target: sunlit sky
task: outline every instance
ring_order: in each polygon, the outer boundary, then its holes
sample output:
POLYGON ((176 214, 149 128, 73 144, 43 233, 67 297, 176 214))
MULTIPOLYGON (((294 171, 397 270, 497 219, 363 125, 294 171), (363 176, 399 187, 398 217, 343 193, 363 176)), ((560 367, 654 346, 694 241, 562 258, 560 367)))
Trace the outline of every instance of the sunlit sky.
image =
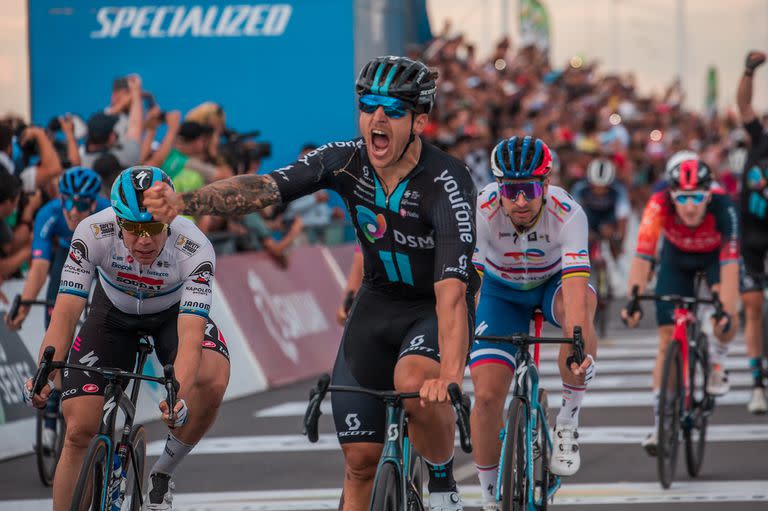
MULTIPOLYGON (((733 107, 737 82, 742 70, 745 53, 749 48, 768 49, 768 0, 682 0, 684 37, 679 37, 677 9, 678 0, 544 0, 550 15, 553 62, 559 67, 574 54, 600 59, 604 70, 635 71, 641 91, 660 91, 679 71, 678 49, 683 49, 683 81, 688 92, 687 105, 698 110, 703 109, 707 68, 713 64, 719 72, 720 107, 733 107)), ((0 0, 0 113, 13 112, 28 115, 29 94, 26 31, 26 0, 0 0)), ((452 20, 453 32, 464 32, 467 40, 475 42, 480 56, 485 55, 502 33, 504 22, 501 15, 503 0, 427 0, 433 30, 439 30, 446 19, 452 20)), ((768 108, 768 72, 762 69, 756 76, 755 105, 762 110, 768 108)), ((506 0, 508 16, 506 26, 512 32, 513 41, 517 41, 517 0, 506 0)))

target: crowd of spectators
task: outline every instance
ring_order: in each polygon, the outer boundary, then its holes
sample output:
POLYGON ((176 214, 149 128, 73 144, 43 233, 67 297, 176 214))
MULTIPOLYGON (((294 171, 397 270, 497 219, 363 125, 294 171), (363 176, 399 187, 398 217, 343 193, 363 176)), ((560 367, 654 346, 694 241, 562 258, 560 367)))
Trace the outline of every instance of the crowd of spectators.
MULTIPOLYGON (((478 58, 475 47, 447 27, 426 46, 409 48, 409 56, 421 60, 440 71, 436 104, 424 137, 467 163, 478 189, 491 180, 488 153, 498 139, 515 135, 532 135, 544 139, 555 152, 555 180, 565 186, 584 176, 586 165, 598 155, 612 158, 637 207, 645 203, 654 182, 662 176, 666 157, 682 149, 697 151, 720 174, 721 182, 734 194, 749 141, 734 112, 698 114, 683 108, 684 92, 677 81, 660 94, 642 94, 632 73, 616 74, 601 72, 597 63, 575 56, 565 63, 552 63, 546 53, 533 46, 514 48, 510 38, 501 39, 487 59, 478 58)), ((114 79, 108 105, 85 120, 68 114, 53 118, 47 126, 27 126, 21 119, 10 116, 0 120, 0 230, 0 281, 9 277, 28 259, 35 211, 57 195, 57 178, 65 168, 80 165, 95 169, 103 178, 103 196, 108 197, 112 182, 121 169, 138 164, 157 165, 170 175, 178 191, 191 191, 213 181, 242 173, 259 171, 261 159, 270 149, 227 130, 225 111, 217 103, 205 102, 183 116, 178 110, 162 110, 136 74, 114 79)), ((282 267, 288 263, 287 253, 296 243, 331 243, 346 239, 331 228, 344 224, 344 212, 329 205, 327 192, 322 191, 288 205, 240 218, 203 217, 194 219, 220 252, 263 249, 282 267)), ((298 154, 313 150, 314 144, 307 144, 298 154)))

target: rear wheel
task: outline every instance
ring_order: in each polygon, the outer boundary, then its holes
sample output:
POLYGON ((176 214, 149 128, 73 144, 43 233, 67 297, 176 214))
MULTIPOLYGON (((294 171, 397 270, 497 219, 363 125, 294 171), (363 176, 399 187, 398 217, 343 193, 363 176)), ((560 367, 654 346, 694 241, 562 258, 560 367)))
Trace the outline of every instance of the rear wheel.
POLYGON ((402 499, 399 476, 396 466, 392 463, 385 463, 379 468, 372 494, 370 511, 399 511, 401 508, 401 503, 402 499))
POLYGON ((527 455, 526 432, 528 425, 528 408, 521 398, 513 398, 509 408, 505 437, 502 470, 503 477, 502 482, 502 511, 523 511, 527 509, 528 499, 527 455))
POLYGON ((142 425, 134 425, 129 438, 129 442, 133 446, 134 458, 129 453, 129 465, 127 475, 125 500, 130 499, 130 511, 140 511, 141 507, 141 497, 143 485, 146 453, 147 437, 145 429, 142 425), (138 472, 138 480, 136 477, 134 471, 134 465, 138 472))
POLYGON ((659 415, 657 461, 657 466, 660 482, 663 488, 669 488, 673 480, 676 467, 679 443, 680 416, 681 402, 683 392, 682 375, 682 363, 679 342, 672 340, 667 349, 663 367, 659 404, 659 415))
POLYGON ((707 340, 705 335, 701 332, 696 350, 690 350, 689 379, 691 398, 690 404, 686 408, 686 419, 683 429, 685 445, 687 471, 691 477, 696 477, 700 472, 705 452, 707 424, 713 399, 706 391, 708 372, 707 340))
POLYGON ((106 489, 112 467, 108 466, 110 445, 101 437, 94 437, 91 441, 79 475, 73 496, 70 511, 101 511, 106 509, 107 493, 106 489))

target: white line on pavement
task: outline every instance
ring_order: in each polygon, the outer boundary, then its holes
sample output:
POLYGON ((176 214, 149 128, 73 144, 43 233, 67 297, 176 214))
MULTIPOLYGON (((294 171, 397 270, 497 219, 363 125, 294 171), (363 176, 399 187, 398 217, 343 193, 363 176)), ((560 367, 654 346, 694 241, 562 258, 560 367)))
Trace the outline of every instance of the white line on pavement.
MULTIPOLYGON (((768 480, 752 481, 715 481, 675 482, 669 490, 661 490, 658 483, 624 483, 564 484, 555 497, 554 505, 611 505, 636 503, 661 503, 668 505, 677 503, 736 502, 768 502, 768 480)), ((337 509, 341 488, 327 489, 254 491, 204 493, 179 493, 174 496, 174 510, 181 511, 280 511, 337 509)), ((51 507, 51 499, 0 501, 0 511, 36 511, 51 507)), ((460 485, 460 491, 467 506, 477 506, 481 505, 479 485, 460 485)))

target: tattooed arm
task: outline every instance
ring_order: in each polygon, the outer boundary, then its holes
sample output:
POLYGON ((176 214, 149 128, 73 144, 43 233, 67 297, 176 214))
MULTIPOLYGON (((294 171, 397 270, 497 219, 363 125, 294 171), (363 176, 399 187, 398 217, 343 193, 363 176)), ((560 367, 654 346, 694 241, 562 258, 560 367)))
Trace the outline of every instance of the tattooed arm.
POLYGON ((195 191, 181 194, 184 203, 183 213, 193 215, 204 215, 209 214, 223 216, 242 215, 256 211, 270 205, 279 204, 281 200, 280 193, 274 180, 270 175, 241 175, 215 182, 195 191))

